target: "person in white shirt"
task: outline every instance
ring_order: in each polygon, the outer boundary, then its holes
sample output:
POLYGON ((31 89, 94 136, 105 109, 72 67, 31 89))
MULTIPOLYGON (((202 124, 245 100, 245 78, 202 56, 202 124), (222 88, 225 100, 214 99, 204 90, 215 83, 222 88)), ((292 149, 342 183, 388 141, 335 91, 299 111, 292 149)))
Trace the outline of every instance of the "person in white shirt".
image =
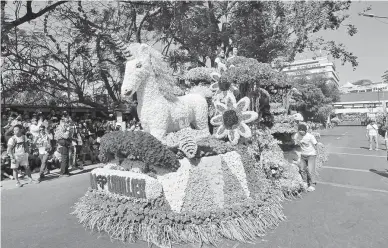
POLYGON ((33 136, 35 138, 39 136, 40 129, 39 128, 40 126, 36 118, 34 118, 31 120, 31 124, 29 128, 30 132, 33 136))
POLYGON ((375 120, 371 120, 371 122, 367 125, 366 129, 367 131, 366 135, 369 140, 369 144, 370 148, 369 150, 373 150, 373 143, 375 143, 375 150, 378 150, 378 127, 375 120))
POLYGON ((221 50, 218 57, 215 60, 217 70, 221 73, 222 71, 226 71, 226 65, 225 52, 222 50, 221 50))
POLYGON ((317 154, 316 149, 317 141, 313 134, 307 132, 307 126, 304 124, 299 124, 298 128, 298 132, 292 137, 296 145, 299 146, 300 159, 299 160, 299 168, 301 175, 303 179, 307 184, 308 188, 306 190, 310 192, 315 190, 315 185, 316 183, 315 178, 315 174, 316 158, 317 154))

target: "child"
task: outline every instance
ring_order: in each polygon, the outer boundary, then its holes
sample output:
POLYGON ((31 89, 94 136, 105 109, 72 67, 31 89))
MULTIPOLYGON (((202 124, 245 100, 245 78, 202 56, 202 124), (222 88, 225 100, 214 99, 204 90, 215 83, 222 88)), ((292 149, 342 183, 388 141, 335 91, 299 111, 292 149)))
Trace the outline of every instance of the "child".
POLYGON ((28 147, 27 140, 26 136, 22 134, 22 124, 18 124, 14 126, 13 131, 14 135, 9 139, 8 144, 8 149, 7 151, 11 159, 11 169, 13 169, 13 176, 16 180, 16 186, 21 188, 21 184, 18 177, 18 170, 19 166, 25 167, 27 175, 30 179, 30 183, 36 183, 36 181, 32 179, 28 158, 28 147))
POLYGON ((292 137, 296 145, 300 146, 300 161, 299 166, 301 175, 303 179, 308 185, 307 191, 311 192, 315 190, 314 184, 316 184, 315 179, 315 168, 317 152, 316 146, 318 142, 317 141, 313 134, 307 132, 307 126, 304 124, 299 124, 298 128, 298 132, 292 137))

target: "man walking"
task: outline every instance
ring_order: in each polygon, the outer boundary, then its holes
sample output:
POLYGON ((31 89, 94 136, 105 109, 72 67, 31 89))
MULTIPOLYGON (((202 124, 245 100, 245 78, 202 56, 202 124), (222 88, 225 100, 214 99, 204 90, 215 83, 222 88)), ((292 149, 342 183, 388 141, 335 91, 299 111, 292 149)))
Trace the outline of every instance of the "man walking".
POLYGON ((22 134, 22 124, 16 124, 13 129, 14 135, 9 139, 7 152, 11 159, 11 169, 13 169, 13 176, 16 180, 16 186, 21 188, 21 183, 19 182, 18 173, 19 166, 24 166, 27 174, 30 179, 30 183, 35 183, 36 181, 32 179, 31 172, 29 165, 28 156, 28 152, 29 150, 26 136, 22 134))
POLYGON ((368 124, 366 128, 367 132, 366 135, 369 140, 369 150, 372 150, 373 146, 373 143, 375 143, 375 150, 378 150, 379 147, 378 142, 378 127, 375 120, 373 118, 369 124, 368 124))

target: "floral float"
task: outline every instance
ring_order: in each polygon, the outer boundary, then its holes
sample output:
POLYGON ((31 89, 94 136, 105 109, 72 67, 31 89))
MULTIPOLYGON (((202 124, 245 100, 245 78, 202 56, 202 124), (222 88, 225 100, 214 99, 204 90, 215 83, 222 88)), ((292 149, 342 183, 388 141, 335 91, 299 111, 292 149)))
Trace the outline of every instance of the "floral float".
MULTIPOLYGON (((240 97, 238 101, 232 93, 222 101, 214 100, 215 112, 210 122, 218 128, 213 136, 209 135, 207 120, 209 110, 204 105, 204 94, 190 94, 177 98, 172 94, 173 85, 166 83, 166 65, 154 65, 162 62, 155 51, 144 45, 135 44, 125 46, 117 41, 120 48, 136 57, 127 62, 127 70, 123 85, 123 94, 130 95, 136 90, 143 105, 139 114, 141 121, 146 124, 145 132, 113 132, 105 135, 101 140, 100 159, 107 163, 103 168, 93 170, 90 175, 90 190, 75 204, 73 213, 85 227, 101 232, 105 232, 113 239, 132 242, 141 240, 163 247, 169 247, 173 244, 200 243, 216 245, 221 238, 250 242, 265 234, 266 230, 276 227, 285 217, 282 211, 281 201, 287 197, 297 197, 304 189, 302 180, 295 166, 285 159, 277 141, 273 138, 269 129, 258 125, 258 113, 252 109, 252 103, 249 97, 240 97), (226 136, 230 142, 225 141, 226 136)), ((209 99, 208 91, 201 86, 195 90, 205 93, 209 99)), ((269 96, 265 95, 265 99, 269 100, 269 96)))

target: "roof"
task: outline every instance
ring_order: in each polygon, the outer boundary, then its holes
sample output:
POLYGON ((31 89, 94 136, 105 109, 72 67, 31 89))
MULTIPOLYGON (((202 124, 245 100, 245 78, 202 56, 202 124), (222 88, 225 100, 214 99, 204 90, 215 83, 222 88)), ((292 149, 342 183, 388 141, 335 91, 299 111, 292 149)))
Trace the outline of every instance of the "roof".
POLYGON ((355 86, 356 85, 351 84, 353 83, 348 82, 347 83, 341 86, 340 88, 351 88, 355 86))
POLYGON ((349 102, 368 101, 373 101, 384 100, 388 100, 388 93, 387 91, 383 91, 381 92, 367 92, 353 93, 349 93, 341 95, 341 102, 349 102))

